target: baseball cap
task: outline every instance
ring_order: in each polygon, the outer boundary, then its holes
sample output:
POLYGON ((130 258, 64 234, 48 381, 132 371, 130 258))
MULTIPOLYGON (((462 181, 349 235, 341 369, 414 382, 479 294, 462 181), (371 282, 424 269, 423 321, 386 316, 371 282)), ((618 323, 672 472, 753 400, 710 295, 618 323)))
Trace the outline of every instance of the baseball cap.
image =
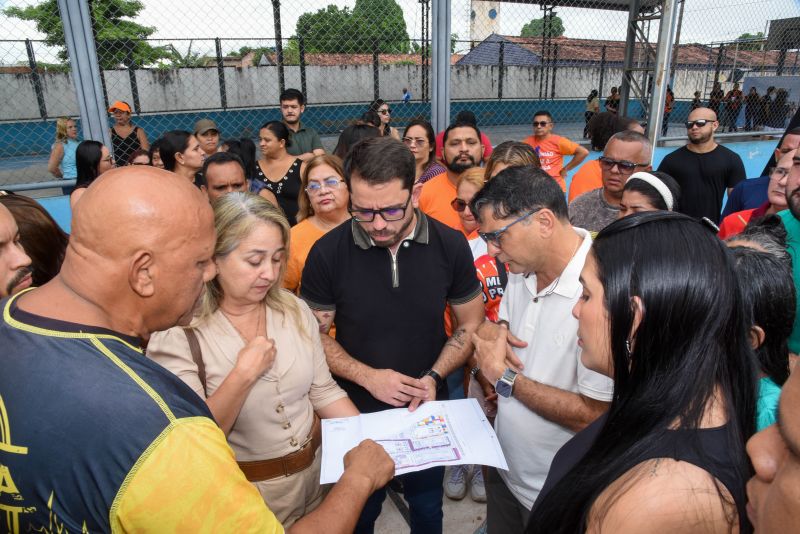
POLYGON ((195 123, 194 130, 194 134, 203 134, 210 130, 215 130, 219 133, 219 129, 214 121, 209 119, 201 119, 195 123))
POLYGON ((129 104, 123 101, 115 101, 108 109, 109 113, 111 113, 115 110, 131 113, 132 112, 131 108, 129 104))

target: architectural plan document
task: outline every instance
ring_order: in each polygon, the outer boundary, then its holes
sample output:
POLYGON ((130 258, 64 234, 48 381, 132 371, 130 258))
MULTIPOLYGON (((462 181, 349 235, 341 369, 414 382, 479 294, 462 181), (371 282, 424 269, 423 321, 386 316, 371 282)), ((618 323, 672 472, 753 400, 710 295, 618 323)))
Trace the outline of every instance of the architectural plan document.
POLYGON ((396 468, 395 474, 402 474, 441 465, 471 464, 493 466, 500 469, 509 469, 494 431, 474 398, 450 401, 436 401, 423 403, 415 412, 409 412, 407 408, 392 409, 374 413, 351 417, 322 420, 322 461, 320 482, 324 484, 337 482, 344 470, 343 459, 346 453, 365 439, 371 439, 382 445, 395 462, 396 468))

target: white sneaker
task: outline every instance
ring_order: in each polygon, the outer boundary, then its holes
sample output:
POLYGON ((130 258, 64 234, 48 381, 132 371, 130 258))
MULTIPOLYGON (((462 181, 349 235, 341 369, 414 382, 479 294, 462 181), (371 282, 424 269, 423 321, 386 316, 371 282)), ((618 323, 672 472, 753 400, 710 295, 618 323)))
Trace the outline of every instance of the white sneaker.
POLYGON ((460 465, 449 466, 449 473, 445 480, 444 489, 445 495, 449 498, 455 500, 461 500, 466 496, 467 490, 467 479, 469 467, 470 466, 460 465))
POLYGON ((474 472, 470 484, 470 495, 473 501, 483 503, 487 501, 486 490, 485 490, 483 474, 482 470, 480 466, 475 466, 474 472))

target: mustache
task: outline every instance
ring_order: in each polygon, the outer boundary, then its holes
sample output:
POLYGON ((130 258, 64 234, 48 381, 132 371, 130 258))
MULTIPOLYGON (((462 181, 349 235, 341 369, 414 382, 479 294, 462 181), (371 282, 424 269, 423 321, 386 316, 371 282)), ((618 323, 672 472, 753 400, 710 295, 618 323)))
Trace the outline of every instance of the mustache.
POLYGON ((6 289, 6 293, 10 295, 15 287, 27 276, 33 274, 33 270, 30 266, 21 268, 11 280, 8 285, 6 289))

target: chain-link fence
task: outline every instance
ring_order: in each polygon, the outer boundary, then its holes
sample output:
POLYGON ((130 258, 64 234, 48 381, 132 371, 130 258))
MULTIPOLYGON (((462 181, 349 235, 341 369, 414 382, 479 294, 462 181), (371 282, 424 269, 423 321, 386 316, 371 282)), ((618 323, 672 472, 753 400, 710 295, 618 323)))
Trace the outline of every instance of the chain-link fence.
MULTIPOLYGON (((191 130, 196 120, 209 117, 217 123, 222 138, 255 137, 261 124, 280 117, 277 98, 283 88, 298 88, 307 95, 303 123, 320 131, 326 149, 332 149, 342 128, 360 116, 375 98, 390 102, 392 125, 402 126, 412 119, 431 117, 432 36, 443 30, 432 23, 432 0, 302 0, 295 2, 245 0, 224 4, 209 1, 91 0, 92 25, 106 106, 118 100, 131 104, 133 124, 142 127, 151 141, 172 128, 191 130)), ((527 137, 533 113, 544 108, 554 115, 557 133, 581 141, 588 112, 615 109, 623 84, 629 97, 626 115, 648 122, 662 4, 661 0, 639 0, 640 10, 630 13, 630 2, 619 0, 561 0, 533 3, 473 0, 451 0, 451 116, 466 109, 473 111, 493 142, 527 137)), ((681 2, 670 76, 674 100, 668 116, 666 136, 684 135, 681 125, 695 101, 717 106, 728 129, 777 130, 790 116, 800 96, 798 52, 800 41, 800 9, 792 0, 743 1, 689 0, 681 2)), ((0 51, 0 185, 52 180, 47 160, 56 137, 56 119, 62 115, 80 119, 56 0, 9 0, 2 4, 0 22, 6 30, 0 51)))

